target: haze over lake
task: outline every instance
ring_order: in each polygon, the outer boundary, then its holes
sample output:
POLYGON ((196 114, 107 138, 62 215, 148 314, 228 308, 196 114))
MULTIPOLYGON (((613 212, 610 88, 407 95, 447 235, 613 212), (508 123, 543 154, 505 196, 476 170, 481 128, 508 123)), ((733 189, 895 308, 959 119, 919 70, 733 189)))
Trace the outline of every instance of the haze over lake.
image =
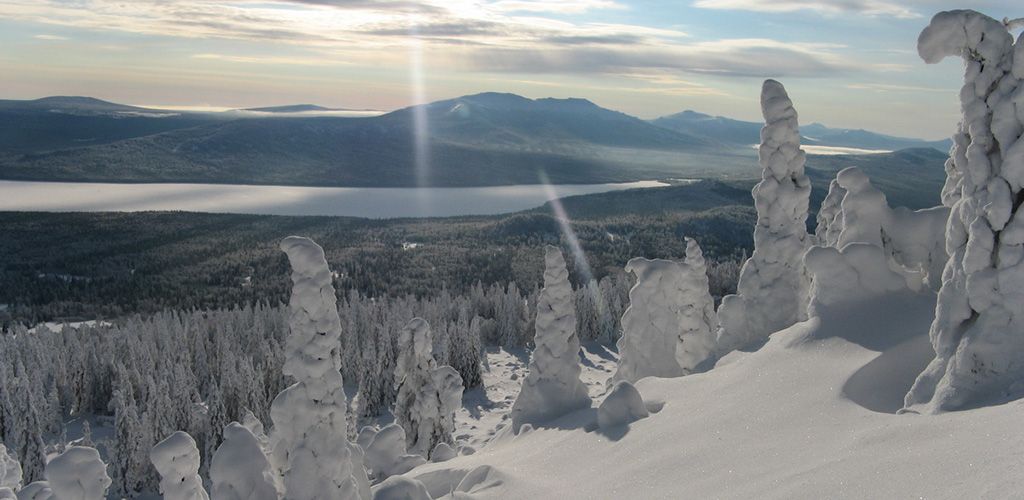
POLYGON ((552 199, 569 196, 666 185, 658 181, 640 181, 628 183, 573 185, 525 185, 459 188, 355 188, 188 184, 127 184, 0 181, 0 211, 92 212, 111 211, 182 211, 279 215, 311 215, 363 217, 370 218, 441 217, 467 215, 490 215, 520 211, 539 206, 552 199))

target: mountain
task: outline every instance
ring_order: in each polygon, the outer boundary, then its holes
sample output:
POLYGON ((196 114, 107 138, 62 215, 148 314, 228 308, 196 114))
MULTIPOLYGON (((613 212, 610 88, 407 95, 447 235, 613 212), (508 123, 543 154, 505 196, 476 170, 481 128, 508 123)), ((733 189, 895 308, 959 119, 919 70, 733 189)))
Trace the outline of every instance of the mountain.
MULTIPOLYGON (((933 141, 892 136, 861 130, 832 128, 816 123, 801 126, 802 143, 806 145, 894 151, 902 149, 931 147, 944 152, 949 150, 952 144, 951 140, 933 141)), ((683 112, 658 118, 650 121, 654 125, 708 139, 735 144, 751 145, 760 143, 760 130, 763 124, 756 122, 748 122, 704 114, 689 110, 683 112)))
MULTIPOLYGON (((747 180, 760 178, 755 149, 748 147, 759 140, 760 124, 687 112, 649 122, 578 99, 530 99, 513 94, 482 93, 405 108, 375 117, 316 116, 319 106, 299 105, 255 109, 265 113, 188 113, 146 109, 79 97, 58 97, 29 101, 0 101, 0 179, 19 180, 118 182, 153 182, 386 187, 424 186, 445 187, 551 183, 567 184, 621 182, 647 179, 700 178, 747 180), (296 110, 314 111, 312 116, 296 116, 296 110)), ((837 170, 850 164, 872 169, 870 175, 879 184, 898 191, 902 182, 917 187, 903 197, 908 204, 922 206, 942 184, 944 154, 920 152, 830 156, 812 155, 807 167, 820 169, 814 184, 825 186, 837 170)), ((869 133, 832 133, 839 130, 810 125, 809 131, 838 144, 836 137, 888 137, 869 133)))
MULTIPOLYGON (((170 126, 151 134, 139 127, 132 137, 109 116, 96 130, 114 129, 124 134, 105 133, 88 145, 61 139, 40 140, 34 144, 0 143, 0 179, 135 182, 188 182, 346 186, 470 186, 539 183, 544 176, 554 183, 600 183, 678 176, 687 171, 679 165, 692 164, 708 172, 706 157, 727 154, 721 144, 659 127, 581 99, 528 99, 510 94, 486 93, 407 108, 380 116, 365 118, 326 117, 216 118, 196 114, 190 126, 170 126)), ((55 129, 53 135, 62 138, 85 132, 55 129)), ((741 150, 742 161, 734 161, 735 166, 747 163, 752 153, 741 150)), ((54 117, 39 112, 34 118, 50 124, 54 117)), ((48 138, 40 126, 30 132, 48 138)), ((194 116, 181 114, 181 120, 194 116)))
POLYGON ((188 128, 218 120, 212 115, 178 113, 117 104, 87 97, 48 97, 30 101, 0 100, 0 162, 7 164, 13 156, 105 144, 179 129, 188 128))

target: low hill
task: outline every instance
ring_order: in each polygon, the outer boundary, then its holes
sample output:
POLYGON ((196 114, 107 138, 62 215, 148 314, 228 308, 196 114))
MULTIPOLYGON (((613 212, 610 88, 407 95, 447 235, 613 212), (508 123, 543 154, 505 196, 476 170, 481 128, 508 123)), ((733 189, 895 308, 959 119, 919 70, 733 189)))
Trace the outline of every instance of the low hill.
MULTIPOLYGON (((947 152, 952 145, 951 140, 927 141, 920 139, 898 137, 862 130, 832 128, 816 123, 799 127, 803 144, 808 145, 891 151, 910 148, 932 148, 947 152)), ((734 144, 750 145, 760 143, 760 130, 763 124, 759 122, 749 122, 709 115, 688 110, 683 112, 651 120, 652 124, 669 129, 708 139, 734 144)))

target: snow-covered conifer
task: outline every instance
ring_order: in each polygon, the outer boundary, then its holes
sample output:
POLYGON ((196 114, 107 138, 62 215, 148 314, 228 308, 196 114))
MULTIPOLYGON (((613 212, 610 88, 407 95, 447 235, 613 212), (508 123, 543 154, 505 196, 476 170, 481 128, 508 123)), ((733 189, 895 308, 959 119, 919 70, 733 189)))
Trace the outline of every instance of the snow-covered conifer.
POLYGON ((44 480, 42 481, 36 481, 24 486, 22 489, 17 492, 17 500, 50 500, 56 498, 48 482, 44 480))
POLYGON ((675 350, 676 359, 684 374, 690 374, 697 365, 712 355, 716 346, 716 329, 718 322, 714 306, 714 300, 710 293, 706 262, 700 247, 694 239, 686 238, 687 245, 685 263, 683 267, 685 281, 682 290, 682 306, 679 319, 680 329, 675 350))
POLYGON ((102 500, 105 496, 107 489, 112 483, 106 472, 106 464, 103 463, 97 450, 90 447, 72 446, 62 453, 52 458, 47 464, 45 470, 45 477, 55 497, 61 500, 102 500))
POLYGON ((361 498, 366 480, 362 467, 354 468, 351 445, 347 440, 347 402, 340 370, 340 345, 341 325, 331 276, 322 248, 310 239, 292 236, 282 240, 281 248, 287 255, 293 269, 289 325, 291 333, 286 342, 283 372, 297 381, 278 395, 271 405, 273 460, 283 477, 284 495, 291 500, 320 499, 355 500, 361 498))
POLYGON ((962 115, 946 169, 948 178, 943 191, 943 203, 952 208, 946 231, 946 248, 950 257, 945 269, 930 337, 936 356, 905 397, 905 406, 924 404, 932 411, 951 410, 1024 394, 1024 315, 1020 306, 1024 301, 1024 210, 1020 209, 1024 175, 1024 34, 1015 44, 1007 25, 974 11, 960 10, 937 13, 918 38, 918 53, 927 63, 935 63, 948 56, 961 56, 965 63, 964 85, 959 93, 962 115))
POLYGON ((195 442, 186 432, 176 431, 152 448, 150 455, 150 459, 156 469, 161 476, 160 491, 163 496, 164 500, 209 500, 209 496, 203 486, 199 475, 200 461, 200 454, 195 442))
POLYGON ((805 152, 801 149, 796 112, 784 87, 778 81, 766 80, 762 88, 761 105, 766 124, 761 131, 761 144, 759 150, 759 163, 763 170, 761 182, 752 191, 758 218, 754 231, 754 252, 741 271, 736 294, 724 298, 718 312, 720 323, 718 338, 719 352, 724 353, 765 337, 774 332, 806 319, 807 294, 810 283, 801 259, 813 241, 805 229, 811 185, 804 171, 805 152))
POLYGON ((395 382, 398 392, 395 407, 395 419, 405 432, 408 451, 429 458, 429 453, 440 442, 453 443, 454 413, 461 404, 463 388, 461 378, 455 370, 449 366, 437 367, 432 354, 433 347, 429 323, 421 318, 413 318, 401 332, 398 345, 399 356, 395 372, 395 382))
POLYGON ((5 446, 0 442, 0 498, 10 498, 21 488, 22 482, 22 471, 20 463, 13 457, 9 455, 5 446))
POLYGON ((521 390, 511 409, 512 425, 514 432, 518 432, 522 425, 528 423, 536 425, 574 410, 590 407, 591 403, 588 388, 580 379, 581 368, 579 362, 580 344, 575 332, 576 320, 573 308, 573 291, 569 282, 565 262, 559 249, 552 246, 547 246, 545 256, 544 287, 539 295, 536 324, 535 347, 529 366, 529 372, 523 381, 521 390))
MULTIPOLYGON (((278 492, 275 486, 274 471, 255 436, 247 428, 236 422, 232 422, 224 430, 224 440, 213 456, 210 471, 211 487, 210 496, 211 500, 278 500, 278 492)), ((304 485, 310 489, 324 488, 323 479, 315 475, 320 466, 313 463, 294 463, 291 472, 293 479, 296 474, 303 475, 311 484, 304 485)))
POLYGON ((680 336, 680 311, 683 306, 682 296, 685 284, 683 266, 672 260, 635 258, 626 263, 625 270, 637 275, 637 282, 630 292, 630 304, 622 318, 623 335, 616 343, 620 357, 617 369, 611 380, 634 382, 648 376, 668 378, 685 375, 676 358, 676 345, 680 336))

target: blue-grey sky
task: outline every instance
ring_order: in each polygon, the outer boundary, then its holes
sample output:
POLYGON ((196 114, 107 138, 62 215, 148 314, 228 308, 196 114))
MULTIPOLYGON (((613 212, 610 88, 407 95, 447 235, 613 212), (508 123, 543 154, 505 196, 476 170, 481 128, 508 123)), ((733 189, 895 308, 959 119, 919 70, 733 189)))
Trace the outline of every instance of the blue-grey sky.
MULTIPOLYGON (((391 110, 411 104, 486 91, 512 92, 529 97, 578 97, 646 119, 687 110, 760 121, 758 95, 762 79, 775 78, 787 86, 803 123, 818 122, 837 127, 862 128, 898 135, 936 139, 950 135, 956 124, 962 63, 954 59, 928 66, 916 56, 916 37, 936 12, 966 5, 950 0, 688 0, 672 2, 645 0, 0 0, 0 98, 31 99, 52 95, 86 95, 121 103, 152 106, 230 108, 309 103, 333 107, 391 110)), ((1024 16, 1020 0, 971 0, 969 7, 999 19, 1024 16)))

